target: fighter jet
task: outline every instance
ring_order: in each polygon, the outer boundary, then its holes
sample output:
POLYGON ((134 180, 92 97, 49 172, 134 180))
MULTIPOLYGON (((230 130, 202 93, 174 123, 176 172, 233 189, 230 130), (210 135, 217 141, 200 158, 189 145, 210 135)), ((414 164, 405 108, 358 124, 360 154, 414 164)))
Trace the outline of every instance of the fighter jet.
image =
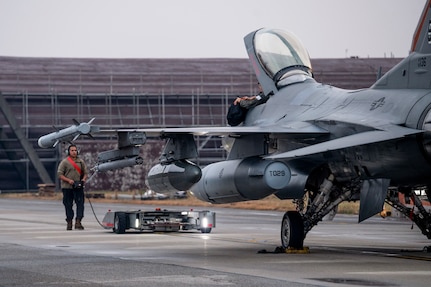
MULTIPOLYGON (((118 133, 121 148, 143 145, 146 137, 159 137, 166 140, 159 163, 150 170, 147 179, 150 189, 156 192, 164 192, 176 190, 190 190, 198 199, 215 204, 261 199, 273 194, 283 200, 293 200, 298 208, 294 211, 287 211, 281 221, 281 243, 284 248, 302 248, 308 232, 343 201, 360 201, 359 222, 381 212, 385 201, 413 221, 427 238, 431 239, 431 214, 424 207, 415 193, 416 189, 426 190, 427 198, 431 201, 431 0, 426 4, 413 37, 410 54, 369 88, 358 90, 345 90, 317 82, 314 78, 310 59, 307 51, 293 34, 280 30, 263 28, 248 34, 244 40, 251 64, 265 96, 269 97, 266 102, 247 109, 243 122, 236 126, 216 127, 160 128, 129 130, 100 130, 101 133, 118 133), (194 138, 205 135, 223 136, 229 153, 226 160, 209 164, 202 169, 190 160, 199 157, 194 138), (400 197, 410 198, 415 207, 409 207, 401 203, 400 197)), ((127 152, 111 152, 113 160, 102 159, 115 169, 115 161, 127 158, 127 152)))

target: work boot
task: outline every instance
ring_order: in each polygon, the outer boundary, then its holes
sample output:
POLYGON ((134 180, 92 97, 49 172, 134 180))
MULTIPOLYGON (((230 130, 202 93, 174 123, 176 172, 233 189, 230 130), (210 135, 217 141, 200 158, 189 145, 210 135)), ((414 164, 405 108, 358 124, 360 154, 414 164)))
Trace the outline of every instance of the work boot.
POLYGON ((84 228, 82 224, 81 223, 81 219, 76 219, 75 225, 75 229, 82 230, 84 230, 84 228))
POLYGON ((66 220, 67 222, 67 230, 72 230, 72 220, 66 220))

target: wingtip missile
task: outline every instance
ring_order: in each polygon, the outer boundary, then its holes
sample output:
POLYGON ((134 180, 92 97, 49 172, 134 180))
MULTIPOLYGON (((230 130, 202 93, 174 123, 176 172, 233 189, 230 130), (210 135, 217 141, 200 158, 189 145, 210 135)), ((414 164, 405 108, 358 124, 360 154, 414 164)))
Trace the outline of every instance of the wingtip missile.
POLYGON ((89 135, 92 139, 91 132, 97 132, 99 128, 96 126, 91 126, 91 124, 95 118, 93 118, 88 122, 84 122, 80 123, 73 118, 73 125, 69 127, 62 129, 56 131, 46 135, 42 136, 38 139, 38 144, 41 148, 45 148, 56 147, 59 142, 72 142, 76 140, 81 135, 89 135))

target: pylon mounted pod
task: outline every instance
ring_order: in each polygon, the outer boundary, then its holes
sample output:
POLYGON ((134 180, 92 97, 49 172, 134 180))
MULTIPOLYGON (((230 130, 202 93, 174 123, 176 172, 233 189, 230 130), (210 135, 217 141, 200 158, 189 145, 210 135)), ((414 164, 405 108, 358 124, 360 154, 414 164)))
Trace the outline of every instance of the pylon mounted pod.
POLYGON ((123 168, 127 167, 131 167, 137 165, 142 165, 143 163, 143 158, 139 156, 136 157, 128 158, 118 160, 110 161, 104 163, 100 163, 94 168, 99 172, 104 172, 110 170, 114 170, 123 168))
POLYGON ((131 146, 120 149, 111 150, 99 153, 98 158, 98 163, 95 169, 100 172, 134 166, 135 165, 143 165, 143 158, 139 156, 139 147, 134 146, 131 146))
POLYGON ((187 160, 178 160, 168 164, 158 164, 152 167, 149 172, 147 177, 148 185, 150 189, 156 192, 166 192, 185 191, 191 188, 195 183, 199 181, 202 175, 201 169, 195 164, 187 160))
POLYGON ((146 136, 144 132, 130 131, 124 131, 126 132, 119 131, 118 134, 118 148, 121 149, 133 146, 139 146, 145 144, 146 140, 146 136))
POLYGON ((126 148, 110 150, 102 152, 98 154, 98 163, 102 163, 119 160, 121 159, 135 157, 139 155, 139 147, 137 147, 132 146, 126 148))

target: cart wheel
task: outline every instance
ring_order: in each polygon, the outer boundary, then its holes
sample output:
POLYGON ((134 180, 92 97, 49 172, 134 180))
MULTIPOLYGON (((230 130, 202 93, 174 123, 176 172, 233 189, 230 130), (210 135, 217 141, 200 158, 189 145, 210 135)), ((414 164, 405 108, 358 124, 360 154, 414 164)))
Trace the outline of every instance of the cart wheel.
POLYGON ((200 231, 201 229, 201 233, 210 233, 212 229, 210 228, 201 228, 200 231))
POLYGON ((119 212, 115 214, 114 222, 114 226, 113 231, 118 234, 124 234, 126 230, 126 214, 123 212, 119 212))

